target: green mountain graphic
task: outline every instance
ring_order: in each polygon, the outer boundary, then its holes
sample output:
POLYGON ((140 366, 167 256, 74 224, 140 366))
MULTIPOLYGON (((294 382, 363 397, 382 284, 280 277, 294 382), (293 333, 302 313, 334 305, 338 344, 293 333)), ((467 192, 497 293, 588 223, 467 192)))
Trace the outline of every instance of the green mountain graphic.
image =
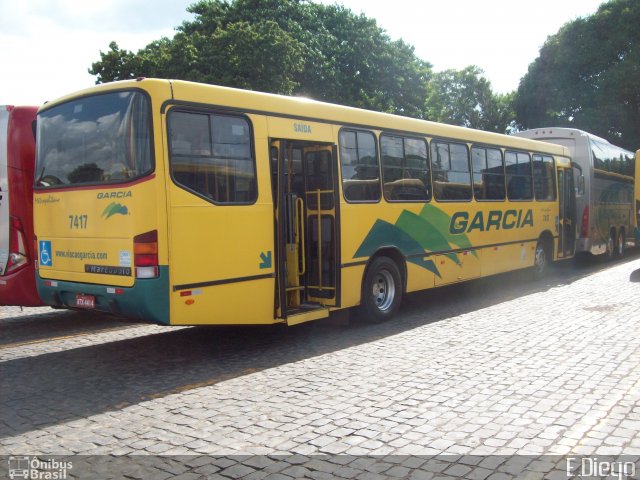
MULTIPOLYGON (((408 261, 428 270, 441 277, 440 273, 432 260, 423 258, 425 253, 452 250, 458 248, 465 249, 473 247, 466 234, 451 234, 449 230, 451 217, 436 207, 430 204, 426 204, 418 215, 407 210, 403 211, 394 224, 379 219, 375 223, 355 253, 353 258, 370 256, 381 248, 392 246, 398 248, 408 261)), ((459 266, 462 265, 456 253, 447 253, 447 257, 459 266)), ((472 251, 473 255, 477 257, 477 253, 472 251)))
POLYGON ((111 202, 104 210, 101 216, 107 219, 116 214, 127 215, 128 211, 127 207, 115 202, 111 202))

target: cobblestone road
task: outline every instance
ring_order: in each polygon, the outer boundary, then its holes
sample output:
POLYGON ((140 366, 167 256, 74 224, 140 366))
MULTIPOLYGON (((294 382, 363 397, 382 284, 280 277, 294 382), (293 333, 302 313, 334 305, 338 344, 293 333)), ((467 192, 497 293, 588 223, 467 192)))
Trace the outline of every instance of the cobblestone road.
POLYGON ((384 325, 350 325, 339 318, 294 327, 176 328, 124 322, 105 315, 38 309, 0 308, 0 455, 98 455, 105 454, 204 455, 155 469, 153 475, 130 473, 130 477, 151 478, 290 478, 492 478, 566 478, 565 456, 640 456, 640 260, 637 254, 616 264, 593 261, 584 266, 560 265, 546 279, 532 283, 524 271, 408 296, 399 317, 384 325))

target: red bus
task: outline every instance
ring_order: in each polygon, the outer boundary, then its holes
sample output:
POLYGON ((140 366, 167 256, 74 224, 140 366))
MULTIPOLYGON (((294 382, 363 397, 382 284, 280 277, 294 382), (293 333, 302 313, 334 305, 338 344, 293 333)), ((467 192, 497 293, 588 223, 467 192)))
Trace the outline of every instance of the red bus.
POLYGON ((36 118, 37 106, 0 106, 0 305, 38 306, 42 304, 37 292, 35 281, 33 242, 34 235, 33 226, 33 185, 35 158, 35 144, 34 123, 36 118))

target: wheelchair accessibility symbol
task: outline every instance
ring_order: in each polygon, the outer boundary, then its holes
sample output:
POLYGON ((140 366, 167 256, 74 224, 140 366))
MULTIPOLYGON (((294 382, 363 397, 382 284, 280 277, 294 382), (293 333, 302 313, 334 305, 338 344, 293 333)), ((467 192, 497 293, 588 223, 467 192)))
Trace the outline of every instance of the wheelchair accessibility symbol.
POLYGON ((40 261, 40 266, 48 267, 52 267, 51 246, 51 241, 39 241, 40 261))

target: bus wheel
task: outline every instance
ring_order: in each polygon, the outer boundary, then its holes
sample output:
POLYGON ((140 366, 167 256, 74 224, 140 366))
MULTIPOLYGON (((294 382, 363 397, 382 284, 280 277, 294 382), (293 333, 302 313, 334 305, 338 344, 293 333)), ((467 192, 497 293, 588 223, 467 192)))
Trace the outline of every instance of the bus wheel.
POLYGON ((547 244, 543 238, 540 238, 537 243, 534 256, 534 263, 533 268, 535 278, 541 278, 546 274, 550 260, 549 250, 547 244))
POLYGON ((379 323, 388 320, 395 314, 399 307, 402 299, 403 287, 400 272, 395 262, 386 257, 377 257, 371 264, 367 270, 363 284, 361 304, 357 313, 358 319, 367 323, 379 323))
POLYGON ((616 256, 620 258, 624 257, 625 251, 625 242, 626 242, 624 229, 620 229, 617 240, 616 256))
POLYGON ((605 255, 607 259, 608 260, 609 260, 613 259, 616 253, 617 245, 616 238, 615 229, 612 228, 610 231, 610 234, 607 242, 605 255))

